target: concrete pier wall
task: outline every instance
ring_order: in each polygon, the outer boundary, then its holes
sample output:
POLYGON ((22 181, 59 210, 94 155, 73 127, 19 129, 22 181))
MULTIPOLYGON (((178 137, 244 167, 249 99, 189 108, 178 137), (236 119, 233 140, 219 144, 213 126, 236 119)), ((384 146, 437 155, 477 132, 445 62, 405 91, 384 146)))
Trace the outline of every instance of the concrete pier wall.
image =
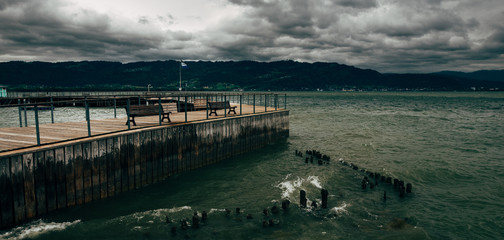
POLYGON ((206 166, 217 162, 264 146, 269 143, 288 137, 289 133, 289 111, 276 111, 257 114, 209 120, 183 124, 153 127, 128 131, 28 149, 14 151, 0 156, 0 229, 8 228, 53 211, 87 203, 117 195, 124 192, 158 182, 174 174, 206 166))

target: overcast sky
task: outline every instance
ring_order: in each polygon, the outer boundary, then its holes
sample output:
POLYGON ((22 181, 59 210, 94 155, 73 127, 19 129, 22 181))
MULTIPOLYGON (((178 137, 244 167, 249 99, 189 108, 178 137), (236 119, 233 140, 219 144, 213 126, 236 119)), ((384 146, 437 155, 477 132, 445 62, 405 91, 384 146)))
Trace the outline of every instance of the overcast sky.
POLYGON ((237 60, 273 61, 282 60, 292 60, 306 62, 334 62, 386 72, 431 72, 445 70, 472 71, 482 69, 504 69, 504 0, 258 0, 46 0, 0 0, 0 62, 13 60, 58 62, 64 61, 99 60, 126 62, 181 59, 218 61, 237 60))

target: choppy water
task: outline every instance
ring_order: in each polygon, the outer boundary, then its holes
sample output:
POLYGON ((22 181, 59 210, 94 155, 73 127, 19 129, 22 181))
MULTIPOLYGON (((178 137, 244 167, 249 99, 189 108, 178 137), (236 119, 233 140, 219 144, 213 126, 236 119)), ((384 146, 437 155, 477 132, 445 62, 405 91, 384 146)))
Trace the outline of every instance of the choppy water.
POLYGON ((504 239, 504 93, 290 93, 288 99, 290 114, 290 138, 283 142, 201 169, 177 175, 163 182, 109 199, 55 213, 17 228, 0 233, 0 238, 9 239, 29 238, 34 239, 301 239, 504 239), (354 163, 360 167, 412 183, 414 192, 401 199, 393 187, 381 182, 373 189, 361 190, 361 180, 366 175, 341 164, 338 160, 354 163), (315 149, 331 157, 330 165, 306 164, 303 157, 294 156, 295 150, 315 149), (320 188, 329 190, 328 209, 299 208, 299 190, 306 189, 308 202, 316 201, 320 207, 320 188), (208 211, 208 220, 197 229, 181 230, 179 221, 184 218, 190 219, 195 212, 208 211), (280 201, 286 198, 292 201, 289 210, 264 216, 263 209, 281 205, 280 201), (263 227, 262 221, 274 221, 274 226, 263 227), (171 234, 172 226, 177 226, 176 235, 171 234), (387 191, 387 200, 383 201, 383 191, 387 191), (234 213, 237 207, 241 208, 241 214, 234 213), (253 219, 246 219, 246 214, 251 214, 253 219), (226 214, 225 208, 232 210, 230 214, 226 214), (172 223, 166 223, 167 216, 172 223))

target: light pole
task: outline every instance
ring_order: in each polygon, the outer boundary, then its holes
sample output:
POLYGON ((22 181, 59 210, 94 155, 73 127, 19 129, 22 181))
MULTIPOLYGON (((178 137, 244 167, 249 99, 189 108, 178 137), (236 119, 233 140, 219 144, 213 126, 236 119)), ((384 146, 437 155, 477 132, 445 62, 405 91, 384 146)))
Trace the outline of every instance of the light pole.
POLYGON ((182 67, 182 63, 183 63, 181 59, 179 67, 179 91, 182 91, 181 82, 181 77, 182 67))

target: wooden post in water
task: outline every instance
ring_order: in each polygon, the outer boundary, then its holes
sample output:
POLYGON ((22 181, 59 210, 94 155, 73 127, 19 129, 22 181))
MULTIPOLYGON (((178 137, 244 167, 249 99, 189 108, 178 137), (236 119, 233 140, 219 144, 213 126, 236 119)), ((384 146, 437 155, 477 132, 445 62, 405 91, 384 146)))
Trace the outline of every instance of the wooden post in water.
POLYGON ((321 191, 322 201, 322 208, 327 208, 327 207, 328 191, 326 189, 322 189, 321 191))
POLYGON ((300 193, 300 205, 305 208, 306 208, 307 204, 306 193, 304 190, 301 190, 300 193))

